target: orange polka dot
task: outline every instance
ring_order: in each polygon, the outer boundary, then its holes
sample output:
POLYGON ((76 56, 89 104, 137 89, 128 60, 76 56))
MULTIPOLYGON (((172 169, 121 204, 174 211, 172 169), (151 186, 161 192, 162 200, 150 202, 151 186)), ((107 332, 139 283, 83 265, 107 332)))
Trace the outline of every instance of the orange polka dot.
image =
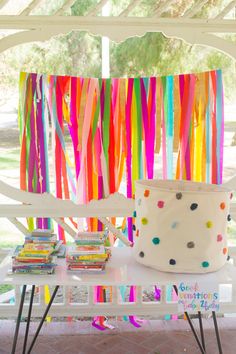
POLYGON ((228 249, 226 248, 227 247, 223 248, 223 254, 225 255, 227 253, 228 249))
POLYGON ((223 201, 221 204, 220 202, 220 207, 222 210, 225 209, 225 203, 223 201))
POLYGON ((144 197, 148 197, 150 193, 150 191, 149 190, 145 190, 144 193, 144 197))
POLYGON ((136 237, 139 237, 139 230, 137 230, 136 233, 136 237))

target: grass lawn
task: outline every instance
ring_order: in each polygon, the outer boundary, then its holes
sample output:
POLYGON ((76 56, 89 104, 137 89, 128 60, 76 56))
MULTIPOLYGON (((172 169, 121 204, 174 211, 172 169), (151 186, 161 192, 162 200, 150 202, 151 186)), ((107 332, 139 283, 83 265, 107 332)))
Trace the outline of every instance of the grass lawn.
POLYGON ((0 166, 1 170, 12 170, 19 169, 20 155, 20 149, 18 148, 14 148, 16 149, 4 149, 4 153, 0 155, 0 166))
POLYGON ((0 284, 0 295, 9 291, 15 288, 11 285, 6 284, 2 284, 1 286, 0 284))

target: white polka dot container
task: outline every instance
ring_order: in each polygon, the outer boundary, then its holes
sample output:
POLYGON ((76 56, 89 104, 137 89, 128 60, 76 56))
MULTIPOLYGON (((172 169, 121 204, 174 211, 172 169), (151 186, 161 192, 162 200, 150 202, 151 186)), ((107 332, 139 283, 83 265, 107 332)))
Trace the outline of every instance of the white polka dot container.
POLYGON ((229 218, 229 210, 231 191, 224 187, 210 184, 186 181, 160 180, 138 180, 136 184, 135 207, 135 227, 133 228, 135 237, 134 250, 135 259, 140 263, 162 271, 188 273, 205 273, 219 270, 227 261, 228 253, 226 229, 229 218))

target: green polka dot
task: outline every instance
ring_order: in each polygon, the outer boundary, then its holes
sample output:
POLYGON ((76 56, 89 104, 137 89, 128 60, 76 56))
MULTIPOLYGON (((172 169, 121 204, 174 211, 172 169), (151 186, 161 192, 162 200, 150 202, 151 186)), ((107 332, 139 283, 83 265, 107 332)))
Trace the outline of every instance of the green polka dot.
POLYGON ((160 239, 158 237, 154 237, 152 240, 152 241, 154 245, 158 245, 160 243, 160 239))
POLYGON ((202 263, 202 267, 206 268, 209 267, 209 262, 205 261, 203 262, 202 263))
POLYGON ((212 221, 207 221, 206 224, 207 229, 208 228, 212 228, 213 225, 212 221))
POLYGON ((144 218, 141 219, 141 221, 143 225, 147 225, 148 223, 148 219, 144 217, 144 218))

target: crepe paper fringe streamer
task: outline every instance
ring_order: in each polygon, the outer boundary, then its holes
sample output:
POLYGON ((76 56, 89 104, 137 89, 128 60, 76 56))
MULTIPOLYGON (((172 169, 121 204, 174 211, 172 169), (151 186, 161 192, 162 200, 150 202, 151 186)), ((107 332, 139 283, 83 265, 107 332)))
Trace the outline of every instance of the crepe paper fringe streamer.
POLYGON ((157 301, 160 301, 161 297, 161 289, 156 286, 154 286, 154 296, 157 301))
MULTIPOLYGON (((219 69, 199 74, 190 74, 162 77, 115 79, 102 79, 20 73, 20 90, 19 121, 21 141, 21 188, 38 193, 50 192, 48 157, 48 142, 50 121, 52 124, 52 146, 55 164, 55 189, 57 198, 69 198, 80 203, 87 203, 92 199, 101 199, 119 190, 124 170, 126 168, 126 194, 129 199, 134 197, 134 181, 141 178, 155 178, 155 152, 162 156, 162 164, 163 178, 188 179, 213 183, 222 183, 223 151, 223 126, 224 122, 222 73, 219 69), (64 126, 67 122, 73 147, 74 162, 70 161, 68 148, 66 148, 64 126), (173 153, 177 149, 177 163, 175 168, 173 153)), ((102 229, 102 224, 95 219, 87 219, 88 230, 102 229)), ((132 219, 127 219, 128 239, 133 242, 132 219)), ((39 227, 47 226, 49 221, 37 220, 39 227)), ((59 226, 59 237, 65 239, 63 231, 59 226)))
MULTIPOLYGON (((162 77, 138 78, 102 79, 20 73, 20 84, 19 120, 21 147, 20 184, 22 189, 38 193, 50 192, 49 168, 48 163, 49 129, 50 125, 52 129, 51 135, 53 156, 55 163, 55 193, 58 198, 68 198, 81 203, 87 203, 93 199, 101 199, 119 190, 125 169, 126 175, 126 197, 135 198, 134 180, 145 178, 157 178, 156 169, 155 152, 159 160, 162 156, 161 170, 163 178, 174 178, 222 184, 224 122, 222 73, 218 69, 210 72, 162 77), (73 164, 69 157, 69 151, 65 142, 65 125, 67 123, 73 149, 73 164), (174 152, 177 152, 177 162, 175 167, 174 160, 174 152)), ((87 220, 87 230, 102 230, 102 224, 92 217, 87 220)), ((127 218, 127 237, 133 243, 133 218, 127 218)), ((51 221, 38 219, 37 227, 47 227, 51 221)), ((59 225, 59 238, 65 241, 64 231, 59 225)), ((28 218, 29 230, 34 228, 33 220, 28 218)), ((134 298, 135 288, 130 288, 130 299, 134 298)), ((115 224, 115 219, 111 220, 115 224)))
MULTIPOLYGON (((45 102, 44 81, 42 75, 21 73, 19 82, 20 88, 19 113, 20 138, 21 144, 20 185, 21 189, 39 193, 50 192, 48 161, 48 144, 47 123, 45 120, 45 102)), ((47 218, 43 219, 38 218, 36 221, 36 227, 41 228, 52 228, 51 220, 47 218)), ((32 218, 28 218, 28 224, 29 230, 32 230, 35 226, 32 218)))
MULTIPOLYGON (((131 286, 130 289, 129 302, 135 302, 137 298, 136 295, 136 288, 135 286, 131 286)), ((139 321, 136 316, 129 316, 129 320, 131 324, 137 328, 139 328, 142 326, 137 322, 139 321)))
MULTIPOLYGON (((45 285, 44 288, 44 301, 46 305, 48 305, 50 301, 51 296, 50 294, 50 290, 48 285, 45 285)), ((51 318, 52 317, 48 316, 47 315, 46 320, 48 323, 51 322, 51 318)))

